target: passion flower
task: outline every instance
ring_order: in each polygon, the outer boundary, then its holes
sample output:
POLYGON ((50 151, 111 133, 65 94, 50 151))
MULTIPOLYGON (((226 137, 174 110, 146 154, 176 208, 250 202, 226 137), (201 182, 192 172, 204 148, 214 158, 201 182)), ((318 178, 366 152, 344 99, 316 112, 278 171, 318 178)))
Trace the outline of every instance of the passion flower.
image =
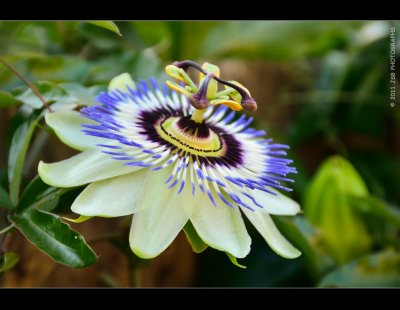
POLYGON ((291 245, 277 229, 270 215, 294 215, 301 211, 298 204, 277 190, 290 191, 282 182, 293 182, 286 176, 297 171, 291 166, 292 160, 285 158, 287 145, 274 143, 263 131, 249 127, 253 119, 243 114, 238 116, 236 111, 244 109, 255 111, 257 106, 249 91, 237 82, 222 80, 219 76, 219 67, 206 63, 202 67, 190 61, 182 61, 166 67, 166 72, 181 83, 170 82, 160 85, 153 79, 133 84, 126 74, 112 81, 112 85, 120 85, 100 94, 97 98, 99 104, 83 108, 80 116, 75 112, 68 111, 71 123, 82 123, 82 131, 65 129, 68 125, 55 112, 45 117, 62 141, 83 151, 79 154, 63 161, 49 164, 40 162, 38 170, 41 177, 48 184, 58 187, 72 187, 89 184, 72 204, 72 211, 83 216, 117 217, 134 214, 129 239, 132 251, 141 258, 153 258, 165 250, 184 227, 190 226, 193 233, 208 245, 238 258, 244 258, 250 251, 251 240, 247 232, 242 216, 245 215, 256 228, 274 251, 287 258, 297 258, 301 253, 291 245), (185 72, 192 67, 200 71, 200 81, 198 87, 185 72), (218 84, 224 85, 225 89, 218 92, 218 84))

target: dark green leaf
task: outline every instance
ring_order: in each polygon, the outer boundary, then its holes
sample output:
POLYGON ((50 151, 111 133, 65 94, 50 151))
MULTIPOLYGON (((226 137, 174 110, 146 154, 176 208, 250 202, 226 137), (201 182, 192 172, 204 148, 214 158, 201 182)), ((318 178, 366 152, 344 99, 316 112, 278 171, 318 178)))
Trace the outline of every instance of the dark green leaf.
POLYGON ((80 187, 76 188, 63 188, 64 191, 61 196, 57 196, 56 203, 52 206, 48 204, 45 206, 41 205, 40 209, 46 211, 51 211, 56 214, 65 214, 70 212, 71 210, 71 206, 75 200, 83 190, 85 188, 83 187, 80 187))
POLYGON ((345 265, 330 273, 322 279, 319 286, 326 287, 387 287, 400 286, 400 254, 390 250, 388 250, 380 253, 371 255, 351 263, 345 265))
POLYGON ((184 227, 184 231, 188 240, 192 247, 192 250, 196 253, 200 253, 207 249, 208 245, 203 241, 197 233, 193 225, 189 220, 184 227))
POLYGON ((114 22, 110 21, 88 21, 88 23, 104 28, 113 32, 119 35, 119 36, 123 36, 122 35, 119 30, 117 26, 114 22))
POLYGON ((396 208, 390 206, 385 202, 378 198, 372 196, 364 197, 358 197, 350 194, 349 198, 350 200, 358 210, 372 216, 376 219, 379 219, 390 222, 398 228, 400 228, 400 209, 396 208))
POLYGON ((15 214, 10 216, 10 220, 23 235, 37 247, 57 262, 64 265, 75 268, 79 268, 89 266, 97 261, 96 255, 90 247, 86 243, 83 237, 78 233, 70 228, 70 226, 62 222, 58 216, 33 209, 28 209, 20 214, 15 214))
POLYGON ((0 274, 10 269, 16 265, 18 263, 19 259, 18 255, 12 252, 8 252, 1 256, 0 257, 0 274))
POLYGON ((0 108, 2 107, 6 107, 18 104, 21 104, 21 101, 20 101, 12 96, 12 95, 6 92, 2 91, 0 91, 0 108))
POLYGON ((12 209, 13 207, 13 205, 7 192, 0 186, 0 208, 3 207, 3 208, 12 209))
POLYGON ((29 120, 20 125, 14 134, 11 143, 8 160, 8 175, 10 186, 10 194, 11 202, 15 205, 18 200, 22 171, 24 164, 26 155, 37 121, 41 116, 35 119, 33 114, 29 120))
POLYGON ((22 194, 20 199, 17 205, 16 210, 18 212, 22 212, 31 206, 40 205, 41 208, 46 204, 57 198, 70 189, 64 188, 57 188, 50 186, 43 182, 39 176, 36 176, 28 185, 25 190, 22 194))
POLYGON ((85 87, 80 84, 76 83, 62 83, 58 86, 66 91, 71 98, 71 101, 80 105, 87 106, 92 105, 98 103, 95 99, 100 93, 102 91, 107 89, 105 87, 98 85, 90 87, 85 87))
MULTIPOLYGON (((46 101, 48 103, 58 102, 65 103, 74 103, 74 98, 68 96, 67 92, 56 84, 48 81, 40 81, 34 84, 37 89, 46 101)), ((35 109, 43 108, 43 103, 30 88, 19 94, 15 97, 20 101, 26 104, 35 109)))

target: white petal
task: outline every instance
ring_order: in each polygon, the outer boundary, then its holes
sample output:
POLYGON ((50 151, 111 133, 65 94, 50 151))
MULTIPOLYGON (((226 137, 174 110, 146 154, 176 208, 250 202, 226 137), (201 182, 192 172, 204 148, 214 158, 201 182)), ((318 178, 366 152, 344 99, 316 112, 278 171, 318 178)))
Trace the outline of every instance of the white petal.
POLYGON ((276 190, 268 187, 268 191, 269 190, 277 194, 273 195, 267 192, 261 191, 256 189, 254 190, 248 190, 247 193, 252 196, 255 200, 262 208, 254 204, 252 200, 242 194, 238 194, 241 200, 250 206, 251 206, 257 211, 262 210, 269 214, 278 215, 295 215, 300 212, 300 207, 298 203, 290 198, 282 194, 276 190))
POLYGON ((70 110, 59 110, 59 111, 48 113, 45 116, 46 122, 54 131, 60 140, 72 148, 82 151, 91 148, 96 147, 96 144, 103 143, 105 139, 99 138, 84 134, 82 131, 83 127, 82 128, 81 124, 98 124, 91 120, 86 118, 79 115, 79 112, 70 110))
POLYGON ((210 200, 207 195, 199 192, 194 198, 196 201, 194 211, 190 219, 197 232, 204 242, 216 249, 227 252, 239 258, 245 257, 250 252, 251 239, 248 234, 241 216, 239 208, 233 209, 221 203, 215 207, 210 200))
POLYGON ((137 204, 138 198, 142 193, 144 189, 144 181, 149 173, 153 173, 148 169, 143 169, 139 171, 125 175, 112 178, 105 180, 92 183, 78 196, 71 207, 72 211, 81 215, 92 216, 117 217, 133 214, 137 208, 137 204))
POLYGON ((110 81, 108 89, 110 90, 114 90, 118 89, 122 91, 128 91, 127 86, 128 86, 133 89, 135 89, 135 84, 130 74, 128 73, 123 73, 115 77, 110 81))
POLYGON ((168 185, 163 183, 168 177, 173 168, 166 168, 159 171, 151 171, 151 176, 144 181, 145 185, 145 190, 139 198, 137 203, 140 209, 133 217, 130 235, 130 245, 133 252, 141 258, 152 258, 158 255, 168 247, 182 229, 188 220, 193 209, 190 203, 190 195, 189 186, 186 186, 180 195, 177 195, 177 188, 168 189, 168 185))
POLYGON ((112 159, 108 154, 101 153, 99 149, 91 149, 83 152, 68 159, 59 162, 48 164, 41 161, 38 167, 38 173, 45 183, 57 187, 73 187, 113 177, 130 173, 140 169, 142 167, 124 166, 122 161, 112 159))
POLYGON ((301 252, 291 245, 279 231, 271 218, 267 213, 263 212, 258 212, 261 210, 252 211, 247 209, 243 207, 242 210, 250 221, 264 238, 271 248, 278 254, 286 258, 296 258, 301 255, 301 252))

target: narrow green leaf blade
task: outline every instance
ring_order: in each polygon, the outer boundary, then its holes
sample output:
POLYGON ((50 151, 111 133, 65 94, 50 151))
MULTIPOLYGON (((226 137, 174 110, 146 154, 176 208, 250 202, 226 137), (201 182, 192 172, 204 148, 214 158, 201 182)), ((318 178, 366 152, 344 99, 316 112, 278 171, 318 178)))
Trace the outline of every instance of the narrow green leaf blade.
POLYGON ((48 255, 57 262, 64 265, 75 268, 81 268, 91 265, 97 261, 97 257, 93 250, 87 245, 83 237, 78 233, 71 229, 69 225, 62 222, 58 216, 33 209, 28 209, 20 214, 11 215, 9 219, 23 235, 42 251, 48 255))
POLYGON ((15 266, 18 262, 19 260, 19 256, 16 254, 12 252, 8 252, 1 256, 0 259, 0 274, 10 269, 15 266))
POLYGON ((32 119, 32 116, 31 119, 24 123, 20 125, 14 134, 12 139, 11 144, 8 160, 8 176, 10 184, 10 194, 11 202, 15 205, 18 200, 21 178, 23 168, 27 151, 36 125, 36 119, 32 119))
POLYGON ((0 208, 3 207, 3 208, 12 209, 13 205, 8 195, 8 194, 5 189, 3 189, 0 185, 0 208))
POLYGON ((115 23, 111 21, 88 21, 88 23, 104 28, 113 32, 119 35, 119 36, 123 36, 122 35, 119 30, 119 29, 115 23))

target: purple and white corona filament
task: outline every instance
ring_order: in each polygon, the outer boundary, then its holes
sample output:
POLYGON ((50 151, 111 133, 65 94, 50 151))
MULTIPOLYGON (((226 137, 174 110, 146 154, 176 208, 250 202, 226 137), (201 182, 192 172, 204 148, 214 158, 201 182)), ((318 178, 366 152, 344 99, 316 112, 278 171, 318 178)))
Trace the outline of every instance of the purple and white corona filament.
POLYGON ((97 98, 101 105, 82 109, 82 115, 97 122, 97 125, 83 124, 85 134, 105 138, 104 143, 97 145, 114 160, 120 160, 122 165, 144 167, 157 170, 172 166, 172 172, 164 183, 173 191, 179 194, 185 186, 191 186, 192 196, 198 190, 206 194, 216 207, 218 200, 231 208, 235 208, 234 203, 253 211, 258 208, 263 208, 262 202, 252 197, 251 192, 255 189, 276 195, 269 187, 273 187, 284 190, 291 190, 279 184, 281 180, 291 182, 285 175, 295 172, 294 168, 288 166, 292 161, 278 156, 286 155, 286 145, 272 143, 272 138, 264 139, 265 131, 249 128, 253 118, 243 114, 235 120, 235 113, 223 105, 208 110, 204 116, 204 120, 201 124, 190 119, 194 109, 183 95, 178 95, 175 91, 171 96, 165 86, 162 91, 156 81, 152 79, 152 89, 144 80, 137 84, 137 91, 129 87, 129 92, 114 91, 102 94, 97 98))
MULTIPOLYGON (((74 202, 72 209, 76 213, 87 216, 117 216, 133 214, 130 242, 133 252, 146 259, 156 256, 166 248, 186 225, 193 225, 195 232, 206 244, 240 258, 248 254, 251 242, 244 225, 242 214, 246 215, 251 222, 275 251, 284 257, 293 258, 301 254, 277 230, 269 214, 292 215, 298 213, 300 209, 297 203, 282 194, 277 190, 290 191, 282 182, 293 182, 287 175, 296 172, 291 160, 284 158, 288 146, 275 143, 263 131, 250 128, 253 119, 243 114, 239 116, 235 111, 247 106, 254 111, 256 106, 248 91, 237 82, 226 82, 219 78, 219 68, 209 64, 202 66, 199 87, 193 83, 184 71, 192 62, 180 62, 166 72, 187 85, 180 85, 169 82, 170 91, 165 84, 159 85, 153 78, 150 83, 144 81, 101 93, 97 99, 100 104, 82 108, 79 117, 91 120, 82 123, 85 139, 94 138, 84 152, 91 153, 92 159, 83 158, 79 164, 84 180, 65 182, 59 180, 60 171, 69 165, 66 161, 52 164, 39 163, 39 173, 44 181, 52 185, 67 187, 91 183, 74 202), (218 92, 217 82, 227 85, 224 91, 218 92), (86 165, 95 165, 99 172, 98 176, 86 165)), ((49 118, 49 123, 60 137, 64 136, 56 120, 49 118)), ((70 175, 80 169, 75 166, 65 174, 70 175)), ((190 234, 185 230, 190 241, 190 234)))

